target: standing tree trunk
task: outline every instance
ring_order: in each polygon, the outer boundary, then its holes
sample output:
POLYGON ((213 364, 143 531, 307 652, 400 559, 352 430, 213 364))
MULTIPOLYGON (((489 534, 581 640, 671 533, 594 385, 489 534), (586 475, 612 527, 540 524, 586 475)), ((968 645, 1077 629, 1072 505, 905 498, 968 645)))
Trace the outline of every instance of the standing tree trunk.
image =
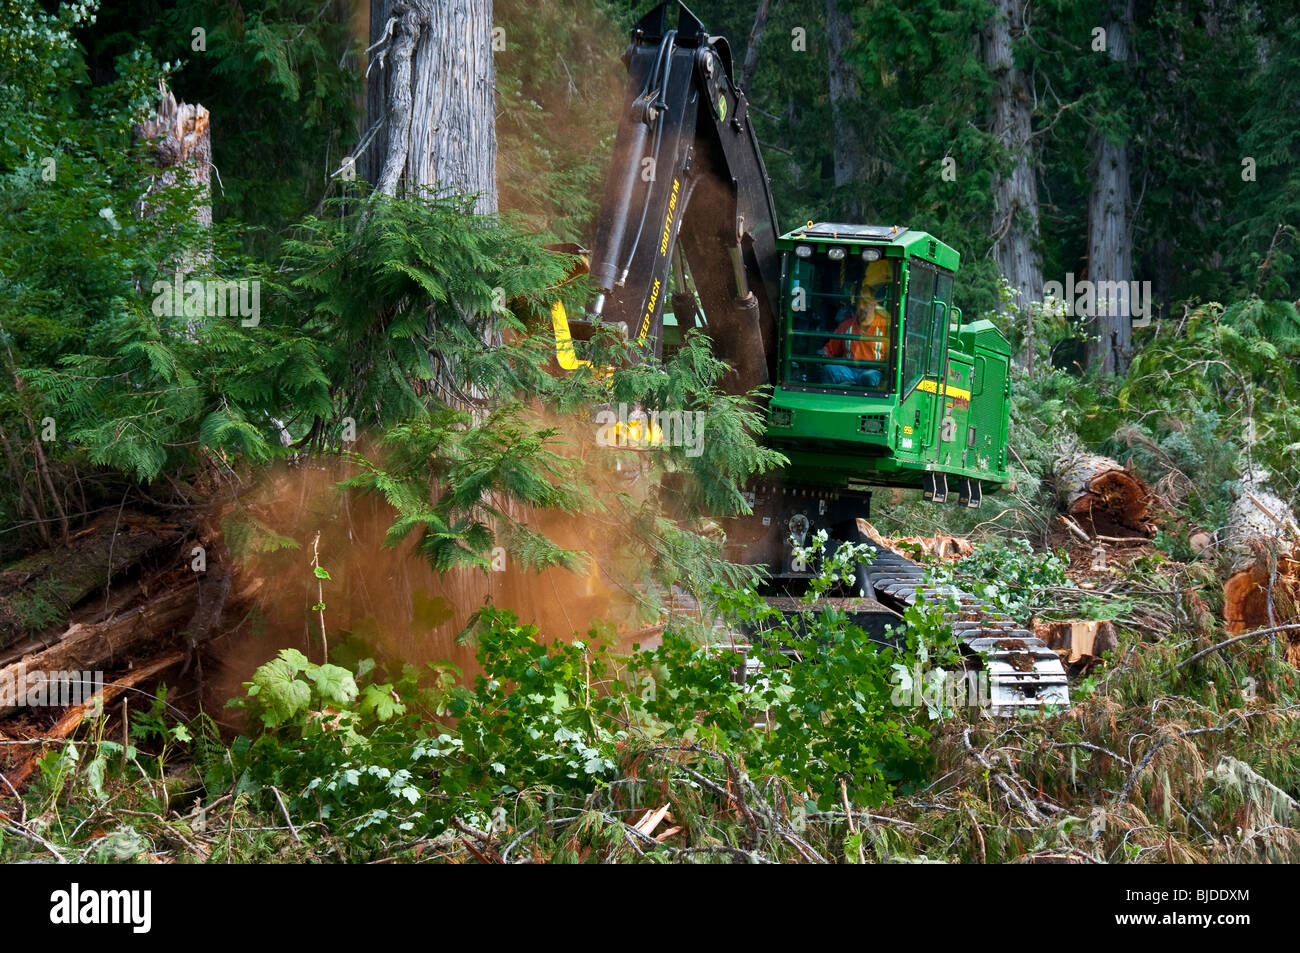
POLYGON ((160 170, 157 178, 150 181, 141 202, 142 213, 147 215, 156 210, 149 197, 161 188, 170 187, 178 181, 178 173, 182 173, 196 189, 195 201, 192 205, 192 217, 199 228, 209 228, 212 222, 211 197, 211 136, 209 111, 201 105, 178 102, 169 90, 160 83, 160 99, 155 117, 132 127, 133 138, 150 142, 156 164, 160 170))
POLYGON ((491 0, 372 0, 370 25, 372 47, 367 98, 370 128, 375 131, 363 164, 367 176, 379 191, 392 196, 428 185, 476 195, 475 212, 490 213, 497 211, 492 8, 491 0))
MULTIPOLYGON (((391 196, 416 193, 427 187, 475 195, 474 212, 484 215, 497 212, 492 0, 371 0, 371 39, 367 97, 370 142, 360 164, 378 192, 391 196)), ((460 389, 441 377, 439 387, 450 404, 460 404, 460 389)), ((497 330, 489 315, 482 323, 484 344, 497 343, 497 330)))
POLYGON ((740 80, 741 90, 749 97, 753 78, 756 70, 760 43, 768 18, 771 0, 760 0, 748 42, 740 80))
POLYGON ((181 305, 179 291, 185 278, 193 272, 197 276, 210 269, 213 256, 209 231, 212 224, 211 189, 211 132, 209 111, 201 105, 178 102, 164 84, 159 83, 160 99, 154 118, 135 125, 132 130, 133 139, 148 142, 159 173, 151 177, 140 200, 139 211, 142 217, 154 216, 168 202, 176 202, 175 195, 168 197, 164 191, 182 182, 193 187, 188 216, 194 224, 193 239, 174 261, 162 264, 163 269, 174 269, 177 292, 172 298, 171 314, 177 325, 193 341, 202 335, 203 317, 192 313, 181 305))
MULTIPOLYGON (((1088 278, 1093 282, 1095 315, 1092 321, 1087 354, 1088 366, 1106 373, 1121 373, 1126 370, 1130 356, 1131 317, 1129 295, 1132 280, 1131 199, 1127 142, 1111 133, 1105 121, 1094 130, 1092 169, 1092 189, 1088 206, 1088 278)), ((1112 61, 1127 65, 1131 63, 1132 47, 1127 32, 1133 21, 1133 0, 1128 0, 1122 13, 1113 13, 1104 26, 1107 52, 1112 61)))
POLYGON ((1039 235, 1039 202, 1031 134, 1032 102, 1026 78, 1015 62, 1011 31, 1022 30, 1026 0, 997 0, 996 9, 984 32, 984 61, 995 81, 992 96, 992 129, 1009 160, 1009 168, 996 174, 993 185, 995 201, 994 256, 1002 272, 1018 294, 1016 301, 1008 306, 1009 311, 1019 308, 1025 322, 1024 360, 1027 368, 1032 369, 1035 345, 1030 302, 1041 297, 1043 282, 1041 259, 1037 247, 1039 235))
MULTIPOLYGON (((485 214, 497 212, 492 0, 371 0, 371 46, 367 93, 368 125, 374 137, 359 165, 378 191, 389 196, 412 194, 427 186, 476 196, 474 212, 485 214)), ((483 395, 461 379, 450 356, 436 354, 433 389, 444 403, 481 419, 482 407, 475 404, 483 395)), ((491 593, 491 583, 483 573, 460 568, 441 575, 442 593, 451 605, 479 606, 491 593)), ((479 328, 485 345, 498 344, 498 331, 490 315, 462 314, 466 323, 479 328)), ((430 489, 435 500, 441 492, 436 485, 430 489)))
MULTIPOLYGON (((828 40, 829 93, 832 110, 832 136, 834 181, 837 192, 860 179, 864 168, 864 148, 852 111, 860 96, 858 80, 853 68, 843 57, 852 40, 851 19, 838 0, 826 0, 826 15, 828 40)), ((865 217, 860 197, 855 194, 841 200, 838 212, 846 221, 859 222, 865 217)))

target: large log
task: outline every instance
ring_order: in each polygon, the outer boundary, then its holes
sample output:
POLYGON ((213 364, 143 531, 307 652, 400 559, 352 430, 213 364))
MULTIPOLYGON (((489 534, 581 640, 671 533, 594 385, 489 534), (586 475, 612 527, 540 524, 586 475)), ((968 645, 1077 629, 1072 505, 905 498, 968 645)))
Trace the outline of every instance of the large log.
POLYGON ((35 553, 0 569, 0 649, 5 649, 22 638, 66 621, 67 614, 91 594, 100 591, 125 571, 180 539, 182 532, 178 526, 129 513, 106 518, 74 537, 70 544, 35 553))
POLYGON ((1290 553, 1300 542, 1300 527, 1286 502, 1252 481, 1245 481, 1240 486, 1230 509, 1224 533, 1224 548, 1233 561, 1233 570, 1240 570, 1248 567, 1271 554, 1275 556, 1290 553))
POLYGON ((1137 475, 1114 460, 1103 456, 1082 452, 1063 454, 1055 464, 1056 484, 1067 513, 1081 526, 1094 535, 1106 535, 1114 537, 1152 536, 1155 528, 1148 518, 1151 501, 1151 490, 1137 475))
MULTIPOLYGON (((105 686, 102 691, 84 703, 70 707, 55 724, 43 733, 42 737, 52 741, 69 737, 81 724, 87 715, 99 706, 101 710, 121 694, 158 675, 167 669, 183 661, 187 657, 183 651, 175 651, 129 672, 105 686)), ((22 758, 17 765, 5 774, 11 788, 21 788, 33 771, 44 752, 40 747, 36 747, 22 758)), ((5 792, 0 789, 0 799, 4 798, 5 792)))
POLYGON ((27 697, 30 686, 56 672, 104 671, 121 665, 132 656, 141 654, 148 645, 153 654, 194 615, 198 586, 197 581, 188 581, 167 590, 140 606, 104 622, 93 624, 73 624, 54 645, 0 669, 0 716, 17 709, 13 701, 27 697))

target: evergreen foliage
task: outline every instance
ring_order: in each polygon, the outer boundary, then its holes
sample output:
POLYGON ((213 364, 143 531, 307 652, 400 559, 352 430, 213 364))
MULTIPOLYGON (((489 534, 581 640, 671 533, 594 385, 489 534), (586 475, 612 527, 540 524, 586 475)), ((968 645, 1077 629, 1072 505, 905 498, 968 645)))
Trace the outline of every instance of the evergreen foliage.
MULTIPOLYGON (((709 618, 765 627, 764 679, 744 688, 731 679, 740 658, 702 640, 707 623, 671 618, 660 646, 619 659, 598 637, 565 642, 490 608, 478 619, 480 677, 358 659, 352 643, 319 665, 291 649, 257 671, 242 702, 255 719, 229 747, 211 721, 173 722, 163 693, 125 747, 95 731, 43 755, 30 805, 50 822, 41 850, 99 860, 134 859, 146 849, 128 816, 215 859, 413 856, 433 844, 457 854, 462 824, 492 832, 480 845, 508 860, 507 834, 542 859, 927 859, 996 861, 1059 853, 1096 860, 1296 860, 1300 836, 1266 787, 1297 791, 1296 676, 1275 642, 1256 640, 1197 655, 1217 637, 1222 564, 1192 550, 1189 531, 1221 529, 1241 477, 1263 469, 1271 489, 1292 502, 1300 491, 1300 315, 1297 311, 1297 15, 1286 2, 1135 4, 1133 65, 1113 64, 1090 43, 1110 4, 1048 0, 1015 38, 1017 62, 1031 78, 1045 275, 1084 274, 1091 135, 1127 142, 1133 171, 1135 274, 1154 283, 1159 308, 1124 375, 1104 377, 1079 366, 1082 324, 1051 305, 1034 304, 1036 369, 1012 374, 1012 483, 976 513, 945 510, 941 527, 981 538, 974 557, 936 571, 1019 613, 1114 619, 1122 641, 1105 669, 1073 686, 1078 704, 1067 714, 994 726, 938 704, 903 709, 888 697, 902 666, 951 663, 950 635, 937 619, 909 613, 907 645, 877 653, 841 613, 822 608, 797 632, 754 597, 755 570, 723 561, 715 518, 744 512, 743 482, 783 462, 761 444, 761 394, 726 395, 718 385, 727 369, 698 331, 660 363, 607 332, 576 345, 586 369, 554 374, 550 305, 558 296, 577 314, 591 291, 543 241, 587 239, 624 84, 616 58, 643 3, 497 3, 503 216, 475 217, 466 198, 433 191, 394 201, 332 176, 357 139, 360 29, 335 6, 296 0, 194 1, 109 9, 0 0, 0 451, 0 557, 59 542, 130 498, 172 511, 206 499, 231 551, 302 557, 304 540, 280 533, 240 497, 275 462, 307 469, 332 456, 352 468, 339 490, 385 501, 393 547, 409 540, 436 571, 489 567, 498 546, 525 570, 599 568, 658 619, 674 589, 693 593, 709 618), (1111 571, 1124 596, 1083 589, 1060 554, 1051 466, 1061 448, 1080 444, 1130 463, 1153 485, 1160 533, 1154 550, 1111 571), (155 106, 160 78, 214 114, 216 227, 196 229, 185 184, 141 197, 153 169, 130 130, 155 106), (204 840, 154 789, 179 751, 202 771, 201 799, 227 802, 228 833, 291 823, 294 835, 204 840), (621 407, 701 416, 697 446, 619 447, 600 415, 621 407), (258 283, 258 317, 160 307, 160 286, 217 280, 258 283), (683 848, 632 833, 624 817, 670 800, 683 848), (588 527, 592 546, 547 532, 539 514, 588 527), (82 847, 90 818, 112 830, 82 847), (207 50, 192 49, 193 27, 205 27, 207 50)), ((963 253, 959 299, 971 315, 1001 306, 1001 278, 990 256, 991 180, 1009 159, 988 130, 989 73, 975 40, 993 12, 987 0, 873 0, 852 6, 859 101, 850 106, 868 149, 861 180, 834 189, 824 6, 777 2, 766 30, 751 99, 782 221, 833 219, 858 204, 876 221, 930 229, 963 253)), ((753 0, 692 4, 743 56, 753 0)), ((885 530, 935 529, 935 510, 911 496, 873 516, 885 530)), ((34 588, 24 615, 32 629, 55 624, 63 612, 34 588)), ((0 857, 27 856, 33 845, 0 833, 0 857)))

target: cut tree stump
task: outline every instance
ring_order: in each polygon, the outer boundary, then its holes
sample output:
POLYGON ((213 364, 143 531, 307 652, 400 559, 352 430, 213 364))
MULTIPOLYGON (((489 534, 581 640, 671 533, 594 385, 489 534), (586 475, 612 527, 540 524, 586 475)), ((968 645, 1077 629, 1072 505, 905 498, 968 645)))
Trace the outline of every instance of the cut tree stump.
MULTIPOLYGON (((1242 487, 1232 505, 1224 534, 1224 549, 1231 561, 1232 571, 1224 585, 1224 618, 1228 631, 1233 634, 1294 622, 1300 619, 1300 530, 1288 505, 1279 497, 1248 481, 1242 487)), ((1300 668, 1300 635, 1290 632, 1287 659, 1300 668)))
POLYGON ((1067 512, 1082 528, 1093 535, 1130 538, 1137 536, 1148 538, 1154 534, 1154 525, 1147 519, 1152 499, 1150 488, 1137 475, 1114 460, 1100 455, 1078 452, 1063 455, 1057 461, 1054 469, 1057 487, 1067 512))
POLYGON ((1034 634, 1059 654, 1070 669, 1071 674, 1078 674, 1088 671, 1097 663, 1104 652, 1114 650, 1119 643, 1113 623, 1105 620, 1083 620, 1051 622, 1034 619, 1033 624, 1034 634))

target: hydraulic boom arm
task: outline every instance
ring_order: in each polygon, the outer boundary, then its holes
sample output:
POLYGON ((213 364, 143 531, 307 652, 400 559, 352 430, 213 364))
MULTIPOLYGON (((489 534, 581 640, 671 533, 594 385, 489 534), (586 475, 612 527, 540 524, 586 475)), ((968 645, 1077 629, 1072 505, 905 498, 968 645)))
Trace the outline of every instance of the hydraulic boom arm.
MULTIPOLYGON (((630 337, 660 356, 663 311, 676 252, 683 251, 705 314, 715 353, 734 368, 726 387, 737 394, 768 383, 776 374, 776 304, 779 276, 776 213, 758 143, 748 119, 748 102, 733 80, 732 56, 726 39, 709 35, 697 18, 677 0, 660 4, 636 25, 625 57, 629 79, 610 172, 604 187, 590 269, 599 293, 591 312, 603 322, 624 324, 630 337)), ((683 330, 702 320, 679 275, 673 309, 683 330)))

